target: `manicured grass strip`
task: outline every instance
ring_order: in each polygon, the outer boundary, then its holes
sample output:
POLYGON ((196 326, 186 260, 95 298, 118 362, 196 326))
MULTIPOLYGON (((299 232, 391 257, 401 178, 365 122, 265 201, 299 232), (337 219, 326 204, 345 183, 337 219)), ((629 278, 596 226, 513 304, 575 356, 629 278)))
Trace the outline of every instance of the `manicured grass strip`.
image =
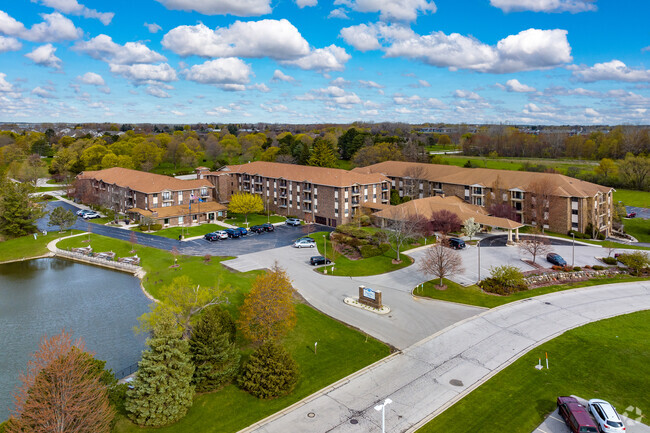
POLYGON ((38 187, 36 188, 36 192, 46 192, 62 190, 66 190, 66 187, 64 186, 49 186, 47 187, 38 187))
MULTIPOLYGON (((300 380, 291 395, 273 400, 260 400, 232 385, 228 386, 218 392, 197 397, 187 416, 175 425, 155 430, 161 433, 200 432, 209 432, 220 433, 235 432, 264 418, 304 398, 334 382, 388 355, 389 351, 387 346, 352 329, 305 305, 297 305, 297 324, 289 336, 285 338, 284 345, 300 366, 300 380), (315 341, 319 342, 317 354, 313 351, 315 341)), ((143 431, 122 417, 117 423, 113 431, 117 433, 126 433, 143 431)))
MULTIPOLYGON (((631 219, 624 219, 623 221, 625 229, 625 232, 636 238, 640 242, 650 242, 650 219, 633 218, 631 219)), ((650 207, 650 202, 648 204, 650 207)))
MULTIPOLYGON (((396 256, 394 251, 390 250, 384 255, 356 260, 351 260, 333 250, 327 232, 317 232, 308 236, 313 237, 316 241, 319 253, 324 256, 325 250, 325 240, 322 235, 326 235, 327 243, 327 257, 334 262, 334 266, 335 270, 333 275, 338 276, 365 276, 381 274, 403 268, 412 264, 412 259, 404 254, 400 254, 402 262, 398 264, 393 264, 392 261, 396 256)), ((323 273, 326 268, 331 275, 331 269, 332 265, 327 265, 329 266, 317 268, 317 271, 323 273)))
POLYGON ((624 205, 628 206, 643 207, 650 207, 650 192, 646 191, 642 191, 622 189, 617 189, 613 194, 614 201, 621 201, 624 205))
POLYGON ((574 329, 532 350, 430 422, 418 431, 422 433, 464 433, 474 431, 485 433, 531 433, 553 409, 558 395, 576 395, 586 399, 599 398, 609 401, 623 414, 628 406, 639 407, 645 415, 643 422, 647 424, 650 411, 650 375, 645 374, 650 353, 650 311, 644 311, 593 323, 574 329), (538 371, 533 368, 547 351, 549 355, 550 369, 538 371))
POLYGON ((172 227, 154 232, 150 233, 151 234, 168 238, 174 239, 178 239, 178 236, 182 233, 184 237, 188 237, 201 236, 214 231, 225 230, 226 228, 224 225, 216 224, 202 224, 197 226, 187 227, 172 227))
POLYGON ((0 262, 16 260, 44 255, 48 252, 47 245, 50 241, 76 233, 82 233, 77 230, 62 232, 58 232, 54 226, 50 232, 45 236, 37 232, 37 239, 32 235, 25 236, 0 242, 0 262))
POLYGON ((648 280, 644 278, 632 277, 625 275, 619 275, 611 278, 595 279, 579 282, 548 286, 532 289, 507 296, 496 295, 484 292, 476 285, 464 287, 452 281, 445 279, 443 280, 447 286, 447 290, 439 290, 433 287, 439 283, 439 278, 425 283, 423 288, 416 288, 413 293, 418 296, 428 297, 428 298, 477 306, 481 307, 492 308, 519 300, 555 292, 583 287, 624 282, 643 281, 648 280))
MULTIPOLYGON (((232 225, 239 226, 250 227, 254 225, 260 225, 269 222, 269 217, 265 214, 248 214, 248 226, 245 225, 245 218, 243 214, 239 214, 229 213, 227 218, 225 222, 232 225)), ((270 215, 270 223, 277 223, 285 221, 287 219, 285 217, 277 215, 270 215)))
MULTIPOLYGON (((650 248, 641 246, 637 246, 634 244, 626 244, 610 241, 604 241, 589 239, 576 239, 577 241, 600 246, 604 248, 610 248, 608 247, 623 249, 629 249, 650 250, 650 248)), ((564 234, 553 232, 547 230, 544 234, 549 236, 572 240, 571 236, 564 234)), ((640 228, 638 230, 643 235, 644 231, 644 227, 649 227, 650 223, 641 222, 650 220, 641 220, 627 219, 623 221, 626 223, 630 221, 639 221, 640 228)), ((532 232, 533 228, 529 226, 526 226, 520 229, 520 234, 524 234, 532 232)), ((637 230, 635 224, 631 225, 633 231, 637 230)), ((607 251, 603 250, 603 256, 607 256, 607 251)))
POLYGON ((456 156, 448 155, 444 155, 444 160, 452 165, 463 166, 469 159, 477 167, 493 169, 514 170, 520 170, 526 161, 534 165, 544 165, 555 169, 564 174, 569 167, 577 167, 584 171, 589 172, 593 171, 595 165, 581 161, 562 160, 538 158, 532 158, 528 159, 524 158, 488 158, 472 156, 464 156, 460 155, 456 156))

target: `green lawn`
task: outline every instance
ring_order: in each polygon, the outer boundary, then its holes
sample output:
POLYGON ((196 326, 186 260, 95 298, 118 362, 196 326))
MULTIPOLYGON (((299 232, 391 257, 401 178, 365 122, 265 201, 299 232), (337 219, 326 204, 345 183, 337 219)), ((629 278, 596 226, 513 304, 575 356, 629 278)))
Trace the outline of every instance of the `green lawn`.
POLYGON ((337 162, 336 168, 347 170, 352 170, 350 169, 354 168, 354 163, 350 160, 342 160, 338 159, 337 162))
MULTIPOLYGON (((178 236, 182 233, 184 237, 188 237, 201 236, 214 231, 223 230, 227 228, 223 225, 217 224, 202 224, 197 226, 187 227, 172 227, 153 232, 151 234, 168 238, 174 239, 178 239, 178 236)), ((134 228, 133 230, 138 230, 134 228)))
POLYGON ((463 166, 469 159, 473 162, 475 166, 483 168, 510 170, 518 170, 522 168, 524 163, 528 162, 534 165, 544 165, 555 169, 562 173, 566 173, 568 167, 578 167, 584 171, 592 171, 596 164, 584 161, 564 160, 537 158, 488 158, 472 156, 458 156, 446 155, 443 159, 452 165, 463 166))
POLYGON ((430 422, 418 431, 422 433, 462 433, 473 431, 484 433, 531 433, 554 409, 557 395, 576 395, 586 399, 601 398, 611 402, 621 414, 630 406, 638 407, 645 414, 643 421, 647 424, 650 411, 650 375, 645 374, 650 356, 650 311, 644 311, 597 322, 572 330, 532 350, 430 422), (538 371, 533 368, 547 351, 551 368, 538 371))
MULTIPOLYGON (((259 225, 269 222, 269 217, 265 214, 248 214, 248 227, 255 225, 259 225)), ((232 225, 239 226, 245 226, 245 218, 243 214, 239 214, 229 213, 227 218, 225 222, 232 225)), ((270 215, 270 223, 277 223, 285 221, 286 217, 281 216, 277 215, 270 215)))
MULTIPOLYGON (((389 351, 387 346, 362 334, 301 303, 297 308, 297 324, 289 336, 285 338, 284 344, 300 366, 300 379, 292 395, 270 400, 260 400, 231 385, 216 393, 202 395, 197 397, 187 416, 179 422, 169 427, 154 430, 161 433, 200 432, 211 432, 218 433, 235 432, 300 400, 336 381, 388 355, 389 351), (318 344, 318 350, 316 355, 313 350, 316 340, 318 344)), ((123 418, 116 423, 114 433, 126 433, 143 431, 123 418)))
POLYGON ((462 148, 458 146, 452 145, 434 145, 430 146, 425 147, 427 151, 432 152, 448 152, 462 150, 462 148))
POLYGON ((650 192, 646 191, 641 191, 621 189, 617 189, 614 193, 613 199, 616 201, 622 201, 626 206, 646 207, 650 207, 650 192))
MULTIPOLYGON (((576 239, 577 241, 600 246, 604 248, 611 247, 621 249, 629 249, 650 250, 648 247, 636 246, 633 244, 626 244, 610 241, 604 241, 589 239, 576 239)), ((568 240, 572 240, 571 236, 564 234, 547 231, 546 229, 545 234, 549 236, 563 238, 568 240)), ((643 238, 644 228, 644 223, 640 221, 649 221, 640 219, 636 220, 631 219, 627 219, 623 222, 634 221, 639 221, 640 228, 639 229, 643 238)), ((528 226, 519 229, 520 234, 524 234, 532 232, 533 228, 528 226)), ((636 227, 633 222, 631 226, 634 233, 636 227)), ((630 233, 634 236, 636 235, 630 233)))
POLYGON ((423 287, 414 289, 414 295, 440 300, 465 304, 488 308, 493 308, 505 304, 519 300, 541 295, 575 288, 634 281, 644 281, 648 279, 632 277, 625 275, 604 279, 594 279, 586 281, 564 284, 547 286, 520 292, 507 296, 496 295, 484 292, 478 286, 474 285, 464 287, 452 281, 445 279, 443 280, 447 286, 447 290, 439 290, 434 287, 439 281, 439 279, 432 280, 425 283, 423 287))
POLYGON ((623 221, 625 229, 625 232, 636 238, 640 242, 650 242, 650 219, 634 218, 629 219, 624 219, 623 221))
POLYGON ((15 260, 25 258, 41 256, 48 252, 47 245, 52 240, 72 234, 81 232, 77 230, 62 232, 58 232, 56 227, 52 227, 46 236, 42 236, 39 232, 36 239, 31 235, 21 237, 0 242, 0 262, 15 260))
POLYGON ((48 186, 46 187, 38 187, 36 188, 36 192, 46 192, 62 190, 65 191, 67 187, 63 186, 48 186))
MULTIPOLYGON (((315 239, 317 244, 318 250, 321 255, 325 255, 325 239, 327 239, 327 257, 334 262, 334 276, 365 276, 381 274, 403 268, 412 264, 412 259, 404 254, 400 254, 402 261, 400 264, 393 264, 392 261, 395 257, 395 251, 389 250, 385 255, 356 260, 351 260, 344 256, 334 251, 331 247, 331 243, 329 237, 323 238, 323 235, 329 236, 328 232, 318 232, 308 235, 315 239)), ((315 269, 319 272, 323 273, 326 268, 331 275, 331 271, 332 265, 315 269)))

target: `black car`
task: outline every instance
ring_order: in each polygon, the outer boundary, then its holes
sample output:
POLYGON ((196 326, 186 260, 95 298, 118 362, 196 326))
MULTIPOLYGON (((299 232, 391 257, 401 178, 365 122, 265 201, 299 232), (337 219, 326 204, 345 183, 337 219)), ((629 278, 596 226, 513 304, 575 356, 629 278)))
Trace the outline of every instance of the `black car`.
POLYGON ((263 227, 265 231, 269 232, 274 231, 275 228, 273 224, 267 223, 262 224, 262 228, 263 227))
POLYGON ((332 260, 328 259, 327 259, 323 256, 312 256, 310 259, 310 263, 312 266, 330 264, 332 260))
POLYGON ((255 233, 263 233, 265 230, 263 226, 261 225, 255 225, 249 228, 249 230, 250 232, 255 233))
POLYGON ((553 265, 562 266, 567 266, 567 263, 559 254, 555 253, 549 253, 547 256, 547 261, 553 264, 553 265))
POLYGON ((204 239, 205 239, 212 242, 212 241, 216 241, 220 240, 220 236, 218 234, 214 233, 208 233, 204 235, 204 239))
POLYGON ((458 238, 451 238, 447 241, 449 242, 449 246, 454 249, 462 249, 466 248, 466 244, 465 243, 462 239, 458 238))
POLYGON ((229 228, 224 231, 228 234, 229 239, 230 238, 239 238, 240 236, 240 231, 237 229, 235 229, 229 228))

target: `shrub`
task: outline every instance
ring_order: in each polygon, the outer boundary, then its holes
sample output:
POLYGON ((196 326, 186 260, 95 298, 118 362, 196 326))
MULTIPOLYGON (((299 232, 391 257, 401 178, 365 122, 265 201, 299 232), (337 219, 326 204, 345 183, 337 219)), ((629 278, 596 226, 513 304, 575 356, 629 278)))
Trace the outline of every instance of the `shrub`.
POLYGON ((361 239, 372 239, 372 234, 368 232, 353 225, 347 224, 343 224, 345 225, 340 225, 336 228, 335 232, 341 233, 346 235, 350 237, 361 239))
POLYGON ((360 218, 361 225, 364 226, 370 226, 371 222, 371 219, 369 215, 362 215, 360 218))
POLYGON ((570 236, 573 234, 576 239, 590 239, 592 235, 588 235, 584 233, 579 232, 574 230, 571 230, 567 233, 569 237, 570 236))
POLYGON ((508 295, 520 291, 526 290, 527 287, 524 281, 524 277, 520 270, 514 266, 504 265, 503 266, 493 267, 491 270, 491 277, 481 281, 480 286, 484 291, 501 295, 508 295))
POLYGON ((603 266, 599 265, 596 265, 592 266, 592 269, 598 271, 603 270, 606 268, 603 266))
POLYGON ((582 268, 577 266, 575 266, 574 268, 573 266, 573 271, 579 272, 577 271, 582 271, 582 268))
POLYGON ((606 238, 605 234, 601 232, 598 232, 597 236, 596 236, 598 240, 605 240, 606 238))
POLYGON ((650 259, 647 253, 636 251, 631 253, 621 254, 618 256, 618 260, 629 268, 630 272, 635 275, 639 275, 642 269, 650 267, 650 259))
POLYGON ((146 225, 140 225, 136 228, 141 231, 148 231, 149 229, 152 231, 158 231, 162 229, 162 224, 151 224, 150 226, 146 225))
POLYGON ((616 265, 618 260, 616 258, 612 257, 605 257, 600 259, 605 263, 609 265, 616 265))
POLYGON ((248 361, 243 367, 239 382, 240 387, 255 396, 262 399, 278 397, 290 393, 297 382, 299 375, 297 364, 283 347, 273 342, 266 342, 253 353, 248 361))

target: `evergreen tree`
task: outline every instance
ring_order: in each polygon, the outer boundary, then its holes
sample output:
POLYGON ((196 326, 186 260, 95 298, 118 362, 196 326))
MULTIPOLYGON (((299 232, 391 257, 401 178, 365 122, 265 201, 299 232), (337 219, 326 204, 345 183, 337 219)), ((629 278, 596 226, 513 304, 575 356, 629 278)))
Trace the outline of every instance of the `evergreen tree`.
POLYGON ((232 380, 236 374, 239 366, 240 354, 236 346, 230 339, 230 335, 226 329, 222 328, 221 323, 223 317, 221 313, 223 310, 214 307, 207 310, 195 328, 190 343, 190 351, 195 368, 193 380, 197 392, 208 392, 217 390, 232 380))
POLYGON ((13 237, 17 237, 32 233, 36 230, 35 221, 44 215, 42 207, 33 201, 29 194, 35 190, 30 184, 13 182, 6 179, 0 183, 0 233, 13 237))
POLYGON ((149 349, 144 351, 133 387, 127 391, 127 399, 125 407, 132 421, 140 425, 158 427, 174 423, 183 417, 191 406, 194 393, 194 387, 191 382, 194 371, 189 352, 189 342, 182 339, 182 334, 170 314, 164 319, 160 319, 153 330, 153 336, 146 341, 149 349))
POLYGON ((314 141, 313 148, 311 155, 309 159, 308 164, 312 166, 325 167, 336 167, 337 163, 337 159, 332 144, 328 140, 319 138, 314 141))
POLYGON ((60 231, 64 231, 74 225, 77 220, 77 216, 72 211, 60 206, 54 209, 50 212, 50 216, 48 224, 50 226, 59 226, 60 231))
POLYGON ((248 361, 243 368, 243 372, 239 379, 239 386, 251 394, 259 398, 273 398, 288 394, 294 387, 299 377, 298 365, 291 357, 289 353, 281 346, 273 342, 267 342, 261 346, 253 353, 248 361))

